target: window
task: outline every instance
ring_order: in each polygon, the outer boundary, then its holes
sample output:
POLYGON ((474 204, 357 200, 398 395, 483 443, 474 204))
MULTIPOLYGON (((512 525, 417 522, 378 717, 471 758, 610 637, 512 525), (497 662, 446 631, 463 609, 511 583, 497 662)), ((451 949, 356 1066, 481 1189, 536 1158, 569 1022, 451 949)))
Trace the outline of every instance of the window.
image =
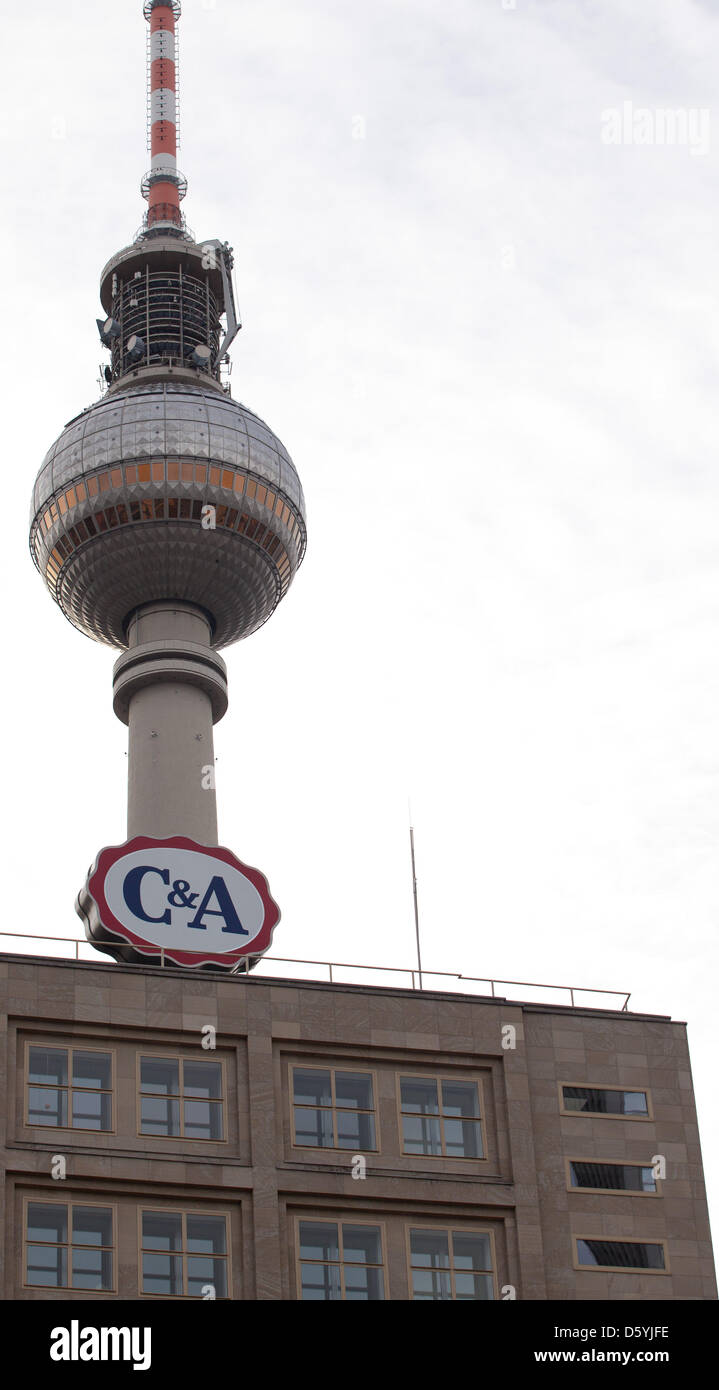
POLYGON ((384 1299, 384 1280, 381 1233, 379 1226, 350 1223, 299 1221, 299 1236, 301 1299, 311 1301, 371 1301, 384 1299))
POLYGON ((74 1048, 61 1048, 31 1045, 28 1049, 27 1080, 27 1125, 106 1131, 112 1130, 112 1059, 110 1053, 74 1048))
POLYGON ((221 1215, 206 1215, 198 1213, 179 1213, 147 1209, 141 1213, 141 1243, 142 1293, 162 1296, 207 1298, 210 1286, 217 1298, 228 1298, 228 1270, 226 1218, 221 1215))
POLYGON ((582 1238, 576 1237, 576 1256, 578 1268, 642 1271, 667 1272, 666 1252, 664 1242, 653 1242, 610 1240, 599 1238, 582 1238))
POLYGON ((188 1139, 221 1141, 224 1137, 222 1073, 221 1063, 217 1062, 147 1056, 140 1056, 140 1134, 164 1137, 182 1136, 188 1139))
POLYGON ((478 1087, 478 1083, 408 1076, 400 1077, 400 1097, 402 1124, 403 1148, 405 1153, 465 1159, 480 1159, 484 1157, 478 1087))
POLYGON ((113 1214, 111 1208, 84 1205, 28 1202, 26 1212, 25 1281, 27 1286, 105 1291, 113 1291, 113 1214))
POLYGON ((636 1164, 626 1164, 615 1162, 596 1162, 571 1160, 569 1164, 570 1185, 575 1188, 620 1190, 635 1193, 657 1193, 657 1183, 653 1167, 636 1164))
POLYGON ((360 1151, 377 1150, 372 1076, 368 1073, 316 1068, 293 1067, 294 1145, 321 1148, 342 1148, 360 1151))
POLYGON ((410 1255, 412 1298, 416 1300, 432 1300, 490 1301, 494 1299, 494 1284, 491 1240, 488 1232, 451 1231, 426 1228, 410 1230, 410 1255))
POLYGON ((567 1112, 589 1114, 602 1114, 626 1117, 649 1118, 648 1094, 644 1091, 625 1090, 618 1087, 597 1088, 584 1086, 562 1085, 563 1109, 567 1112))

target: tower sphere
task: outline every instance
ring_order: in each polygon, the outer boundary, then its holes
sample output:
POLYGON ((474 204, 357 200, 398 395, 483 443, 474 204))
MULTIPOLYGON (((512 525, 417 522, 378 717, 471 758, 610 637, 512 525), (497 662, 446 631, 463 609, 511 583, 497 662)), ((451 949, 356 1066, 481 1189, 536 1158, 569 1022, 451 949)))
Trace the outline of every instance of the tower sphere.
POLYGON ((107 394, 68 423, 41 466, 33 492, 30 538, 32 556, 52 595, 72 624, 90 637, 118 648, 127 647, 127 628, 135 610, 148 603, 172 599, 200 607, 210 619, 213 647, 224 647, 252 633, 265 622, 287 590, 303 558, 306 541, 304 496, 295 467, 283 444, 257 416, 230 397, 220 381, 222 315, 235 316, 229 280, 231 253, 217 243, 197 247, 187 235, 147 232, 104 267, 100 299, 108 318, 98 323, 102 340, 112 352, 107 394))

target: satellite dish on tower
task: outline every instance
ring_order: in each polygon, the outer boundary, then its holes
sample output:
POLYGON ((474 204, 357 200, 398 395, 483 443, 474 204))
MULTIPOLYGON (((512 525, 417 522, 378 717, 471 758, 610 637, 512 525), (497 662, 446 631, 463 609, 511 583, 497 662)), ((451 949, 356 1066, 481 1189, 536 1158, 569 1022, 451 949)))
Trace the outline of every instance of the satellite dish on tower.
POLYGON ((200 343, 196 345, 190 355, 190 361, 195 365, 199 367, 206 367, 210 365, 211 357, 211 349, 205 344, 200 343))
POLYGON ((126 351, 127 356, 130 361, 139 361, 145 354, 145 345, 144 340, 137 335, 134 334, 128 339, 126 351))
POLYGON ((108 317, 104 321, 97 319, 96 321, 101 339, 105 346, 110 347, 114 339, 122 336, 122 329, 120 323, 112 317, 108 317))

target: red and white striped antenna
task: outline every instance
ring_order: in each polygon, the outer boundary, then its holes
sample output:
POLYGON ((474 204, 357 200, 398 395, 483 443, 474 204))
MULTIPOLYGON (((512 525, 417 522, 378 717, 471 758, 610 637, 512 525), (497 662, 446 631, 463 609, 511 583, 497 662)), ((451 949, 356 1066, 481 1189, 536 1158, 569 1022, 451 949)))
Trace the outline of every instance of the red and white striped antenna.
POLYGON ((181 13, 180 0, 144 0, 143 13, 149 25, 148 66, 148 122, 150 138, 151 168, 144 176, 141 186, 142 195, 147 199, 146 229, 184 232, 184 218, 180 209, 180 202, 187 190, 187 181, 177 168, 177 152, 179 117, 176 23, 181 13))

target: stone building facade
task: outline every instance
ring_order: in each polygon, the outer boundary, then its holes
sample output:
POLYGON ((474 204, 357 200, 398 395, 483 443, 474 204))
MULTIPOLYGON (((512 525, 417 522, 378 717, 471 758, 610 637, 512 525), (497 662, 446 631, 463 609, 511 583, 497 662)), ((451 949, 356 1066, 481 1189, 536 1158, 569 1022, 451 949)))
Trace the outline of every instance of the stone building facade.
POLYGON ((178 969, 5 955, 0 956, 0 1003, 4 1098, 0 1108, 3 1203, 0 1286, 3 1299, 224 1298, 243 1300, 349 1299, 700 1300, 717 1297, 685 1025, 665 1017, 424 991, 210 974, 197 976, 178 969))

